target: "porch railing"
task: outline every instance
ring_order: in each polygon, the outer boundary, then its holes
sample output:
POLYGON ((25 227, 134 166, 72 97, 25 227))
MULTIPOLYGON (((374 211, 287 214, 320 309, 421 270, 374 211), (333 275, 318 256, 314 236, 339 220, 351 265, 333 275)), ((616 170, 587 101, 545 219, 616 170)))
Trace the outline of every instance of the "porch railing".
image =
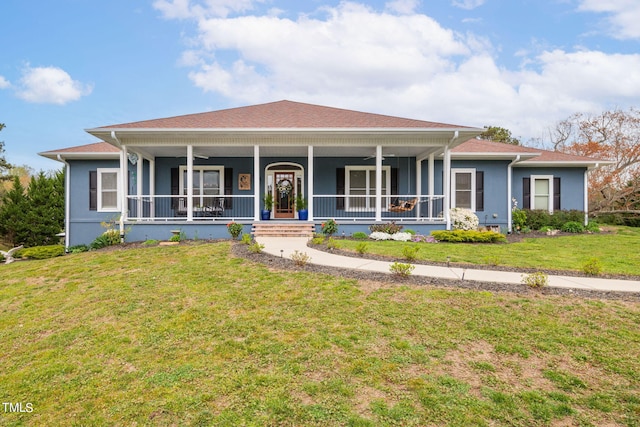
MULTIPOLYGON (((382 219, 387 220, 404 221, 402 220, 417 221, 444 222, 443 208, 444 204, 444 195, 383 195, 382 200, 382 219), (415 204, 411 205, 414 200, 415 204)), ((338 219, 369 220, 375 220, 375 196, 367 195, 313 195, 313 218, 319 220, 331 218, 338 219)))
MULTIPOLYGON (((388 221, 417 221, 444 222, 443 210, 444 202, 444 195, 383 195, 382 200, 382 219, 388 221), (406 205, 415 199, 416 203, 411 206, 406 205), (393 209, 394 205, 401 208, 393 209)), ((368 195, 313 195, 313 212, 309 212, 317 221, 329 218, 358 221, 375 221, 375 196, 368 195)), ((193 204, 192 217, 194 221, 237 220, 254 220, 254 195, 220 195, 218 196, 193 196, 193 204)), ((136 221, 187 221, 187 196, 157 195, 127 196, 128 208, 128 219, 136 221)))
MULTIPOLYGON (((218 196, 193 196, 193 205, 192 216, 194 220, 217 220, 254 219, 254 195, 220 195, 218 196)), ((133 220, 151 220, 166 221, 173 220, 178 221, 187 219, 187 196, 156 195, 158 196, 145 195, 137 196, 127 196, 128 206, 128 219, 133 220)))

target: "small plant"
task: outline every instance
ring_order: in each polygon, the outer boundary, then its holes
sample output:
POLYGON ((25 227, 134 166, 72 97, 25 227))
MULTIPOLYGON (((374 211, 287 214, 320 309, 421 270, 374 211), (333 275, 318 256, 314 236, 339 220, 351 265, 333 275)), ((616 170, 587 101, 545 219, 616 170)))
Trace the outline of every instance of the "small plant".
POLYGON ((451 225, 454 230, 476 230, 479 225, 479 220, 475 213, 468 209, 458 208, 453 208, 449 211, 450 213, 451 225))
POLYGON ((328 219, 328 220, 322 223, 321 226, 321 230, 322 234, 329 236, 331 236, 336 233, 337 233, 338 229, 338 225, 334 219, 328 219))
POLYGON ((367 239, 367 234, 363 232, 354 232, 352 235, 353 238, 356 239, 360 240, 367 239))
POLYGON ((272 192, 269 192, 265 194, 264 199, 264 204, 265 210, 270 211, 272 210, 273 206, 273 195, 270 193, 272 192))
POLYGON ((409 277, 415 268, 415 266, 410 264, 394 262, 394 263, 390 265, 390 272, 397 276, 404 278, 409 277))
POLYGON ((596 276, 600 275, 603 269, 602 263, 599 259, 594 257, 589 259, 583 264, 582 269, 585 274, 592 276, 596 276))
POLYGON ((338 247, 337 243, 333 238, 329 238, 327 241, 327 248, 330 249, 337 249, 338 247))
POLYGON ((561 228, 562 232, 576 233, 580 233, 584 232, 585 229, 582 223, 575 221, 571 221, 564 223, 561 228))
POLYGON ((79 244, 81 245, 76 245, 69 247, 68 252, 74 254, 85 252, 89 250, 90 249, 87 245, 83 244, 79 244))
POLYGON ((513 228, 516 232, 520 232, 527 224, 527 215, 525 211, 517 208, 512 209, 512 222, 513 228))
POLYGON ((544 226, 540 228, 539 231, 544 233, 548 233, 552 231, 553 231, 553 227, 549 226, 544 226))
POLYGON ((492 266, 496 266, 500 265, 501 260, 499 259, 501 258, 496 255, 492 256, 488 256, 484 258, 485 263, 488 265, 492 266))
POLYGON ((366 253, 368 250, 368 244, 365 242, 360 242, 356 245, 355 249, 357 253, 362 254, 366 253))
POLYGON ((414 261, 417 257, 417 255, 420 249, 420 247, 415 245, 411 246, 409 245, 405 245, 402 250, 403 257, 410 261, 414 261))
POLYGON ((413 236, 411 240, 414 242, 423 243, 437 243, 437 240, 432 236, 417 235, 413 236))
POLYGON ((324 243, 325 239, 325 237, 321 236, 317 236, 319 237, 314 237, 311 241, 312 244, 315 245, 320 245, 324 243))
POLYGON ((250 234, 243 234, 241 239, 242 243, 247 244, 245 245, 250 245, 252 242, 252 238, 250 234))
POLYGON ((243 225, 235 222, 231 222, 227 224, 227 228, 230 235, 231 235, 233 239, 237 239, 240 234, 242 233, 243 229, 243 225))
POLYGON ((296 210, 299 211, 305 209, 307 209, 307 199, 299 195, 295 197, 296 210))
POLYGON ((183 239, 182 238, 181 234, 173 234, 169 239, 170 242, 179 242, 183 239))
POLYGON ((159 244, 159 241, 154 239, 150 239, 143 242, 144 247, 145 246, 154 246, 159 244))
POLYGON ((299 266, 303 266, 307 264, 311 259, 311 257, 305 252, 301 252, 297 250, 295 250, 290 256, 290 257, 294 262, 295 264, 299 266))
POLYGON ((548 275, 543 272, 537 272, 529 274, 522 274, 522 284, 526 285, 531 288, 538 289, 548 286, 548 275))
POLYGON ((23 258, 40 259, 46 259, 61 256, 65 254, 65 249, 63 245, 48 245, 44 246, 39 246, 23 249, 19 252, 19 256, 23 258))
POLYGON ((248 248, 249 251, 256 254, 261 253, 265 246, 264 245, 257 242, 254 243, 249 245, 248 248))

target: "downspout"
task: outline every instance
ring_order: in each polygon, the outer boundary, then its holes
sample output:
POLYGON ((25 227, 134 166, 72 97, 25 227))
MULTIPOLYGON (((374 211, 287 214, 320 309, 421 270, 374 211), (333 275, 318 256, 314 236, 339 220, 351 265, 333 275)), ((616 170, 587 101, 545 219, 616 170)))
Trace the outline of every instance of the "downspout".
POLYGON ((453 136, 450 140, 445 147, 444 154, 444 165, 443 163, 444 176, 443 189, 445 201, 444 206, 444 213, 446 225, 446 230, 451 230, 450 205, 451 199, 450 194, 451 190, 450 186, 451 176, 451 162, 450 147, 459 136, 459 131, 455 131, 453 136))
POLYGON ((521 155, 517 155, 515 159, 508 165, 507 174, 507 209, 508 234, 512 233, 512 210, 511 206, 512 200, 512 166, 521 161, 521 155))
POLYGON ((70 207, 70 166, 68 162, 59 154, 57 156, 57 160, 65 164, 65 249, 68 249, 70 245, 70 221, 69 217, 70 207))

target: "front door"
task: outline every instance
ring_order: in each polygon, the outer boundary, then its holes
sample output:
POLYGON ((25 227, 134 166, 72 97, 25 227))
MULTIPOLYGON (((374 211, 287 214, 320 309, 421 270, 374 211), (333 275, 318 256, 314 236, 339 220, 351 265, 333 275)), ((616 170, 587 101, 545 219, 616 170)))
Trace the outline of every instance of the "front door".
POLYGON ((274 192, 273 196, 275 209, 274 214, 274 218, 295 218, 295 199, 294 190, 295 174, 291 171, 276 171, 274 174, 274 180, 276 184, 273 190, 274 192))

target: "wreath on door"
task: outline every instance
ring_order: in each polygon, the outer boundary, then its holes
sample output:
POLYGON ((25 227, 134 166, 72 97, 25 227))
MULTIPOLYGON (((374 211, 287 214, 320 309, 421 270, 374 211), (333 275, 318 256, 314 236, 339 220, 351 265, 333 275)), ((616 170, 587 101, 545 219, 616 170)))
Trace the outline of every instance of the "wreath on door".
POLYGON ((277 183, 277 188, 280 194, 280 198, 284 197, 290 193, 292 191, 293 187, 291 182, 287 179, 283 179, 277 183))

